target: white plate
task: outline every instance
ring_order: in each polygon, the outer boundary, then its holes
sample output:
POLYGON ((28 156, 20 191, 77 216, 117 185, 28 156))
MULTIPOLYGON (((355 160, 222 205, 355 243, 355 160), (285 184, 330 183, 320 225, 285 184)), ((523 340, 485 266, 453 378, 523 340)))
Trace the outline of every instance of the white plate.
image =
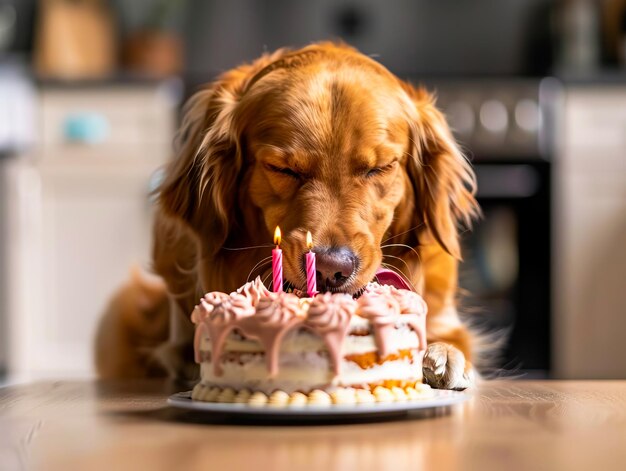
POLYGON ((412 411, 435 411, 441 408, 461 403, 468 400, 472 395, 467 392, 433 390, 431 396, 427 398, 402 402, 375 403, 348 405, 306 406, 294 406, 274 407, 266 405, 262 406, 251 406, 247 404, 221 403, 197 401, 191 399, 191 391, 174 394, 168 398, 167 403, 173 407, 236 417, 257 418, 276 418, 300 420, 351 419, 378 416, 392 416, 405 415, 412 411))

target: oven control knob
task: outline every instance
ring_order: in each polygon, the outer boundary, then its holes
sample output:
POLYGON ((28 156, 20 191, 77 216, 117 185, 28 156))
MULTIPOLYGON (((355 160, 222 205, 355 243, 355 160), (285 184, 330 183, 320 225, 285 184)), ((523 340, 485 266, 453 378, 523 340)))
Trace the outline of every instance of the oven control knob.
POLYGON ((506 106, 499 100, 492 99, 484 102, 481 106, 479 116, 481 125, 487 130, 495 134, 502 134, 507 130, 508 124, 508 114, 506 106))
POLYGON ((445 113, 451 128, 456 134, 467 137, 473 133, 475 126, 475 122, 476 120, 474 111, 468 103, 461 101, 456 101, 446 106, 445 113))
POLYGON ((541 125, 541 116, 538 104, 535 100, 529 99, 522 99, 516 104, 514 112, 515 120, 516 123, 519 128, 529 133, 536 133, 539 129, 541 125))

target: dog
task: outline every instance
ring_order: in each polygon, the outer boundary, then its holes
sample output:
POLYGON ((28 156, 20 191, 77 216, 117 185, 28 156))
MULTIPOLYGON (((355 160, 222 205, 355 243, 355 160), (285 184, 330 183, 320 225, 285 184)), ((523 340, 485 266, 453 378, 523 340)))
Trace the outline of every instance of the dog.
POLYGON ((168 374, 180 377, 196 374, 191 349, 193 329, 189 316, 198 300, 207 291, 232 292, 252 276, 269 274, 269 251, 275 226, 282 228, 285 282, 301 290, 306 284, 304 261, 306 231, 312 232, 317 260, 318 290, 359 294, 381 266, 396 270, 425 298, 429 309, 427 332, 429 344, 422 363, 425 381, 435 388, 464 389, 474 382, 473 353, 476 339, 460 320, 456 308, 458 264, 461 258, 459 229, 469 226, 480 210, 475 198, 476 182, 471 166, 461 152, 443 116, 427 91, 402 81, 376 61, 341 43, 317 43, 298 50, 282 49, 227 72, 193 96, 187 104, 178 139, 176 157, 168 167, 159 190, 154 232, 153 267, 167 287, 170 310, 169 339, 153 352, 168 374))
POLYGON ((166 285, 161 278, 144 272, 138 266, 134 266, 131 271, 129 280, 111 299, 98 328, 95 343, 95 361, 99 377, 103 379, 125 379, 147 377, 162 377, 167 373, 162 364, 154 355, 155 351, 168 340, 169 330, 169 309, 166 285))

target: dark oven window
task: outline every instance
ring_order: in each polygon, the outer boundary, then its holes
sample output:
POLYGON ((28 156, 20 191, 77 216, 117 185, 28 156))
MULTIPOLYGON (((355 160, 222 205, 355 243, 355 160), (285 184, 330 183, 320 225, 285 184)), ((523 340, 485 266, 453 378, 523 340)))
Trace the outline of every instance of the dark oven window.
POLYGON ((530 162, 475 164, 478 181, 478 198, 484 213, 484 218, 476 224, 473 231, 465 234, 463 243, 464 257, 460 272, 460 284, 463 290, 460 310, 480 331, 496 333, 493 338, 505 341, 499 357, 492 356, 491 367, 534 376, 547 376, 550 371, 550 241, 549 164, 539 161, 530 162))

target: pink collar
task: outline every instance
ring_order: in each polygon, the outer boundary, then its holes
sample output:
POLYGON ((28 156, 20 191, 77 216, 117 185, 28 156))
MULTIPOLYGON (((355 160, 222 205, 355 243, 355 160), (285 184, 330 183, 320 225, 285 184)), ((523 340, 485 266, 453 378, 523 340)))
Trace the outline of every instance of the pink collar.
POLYGON ((393 271, 388 269, 383 268, 379 268, 376 273, 375 276, 379 284, 384 285, 390 285, 396 288, 400 289, 413 290, 409 283, 404 277, 393 271))

